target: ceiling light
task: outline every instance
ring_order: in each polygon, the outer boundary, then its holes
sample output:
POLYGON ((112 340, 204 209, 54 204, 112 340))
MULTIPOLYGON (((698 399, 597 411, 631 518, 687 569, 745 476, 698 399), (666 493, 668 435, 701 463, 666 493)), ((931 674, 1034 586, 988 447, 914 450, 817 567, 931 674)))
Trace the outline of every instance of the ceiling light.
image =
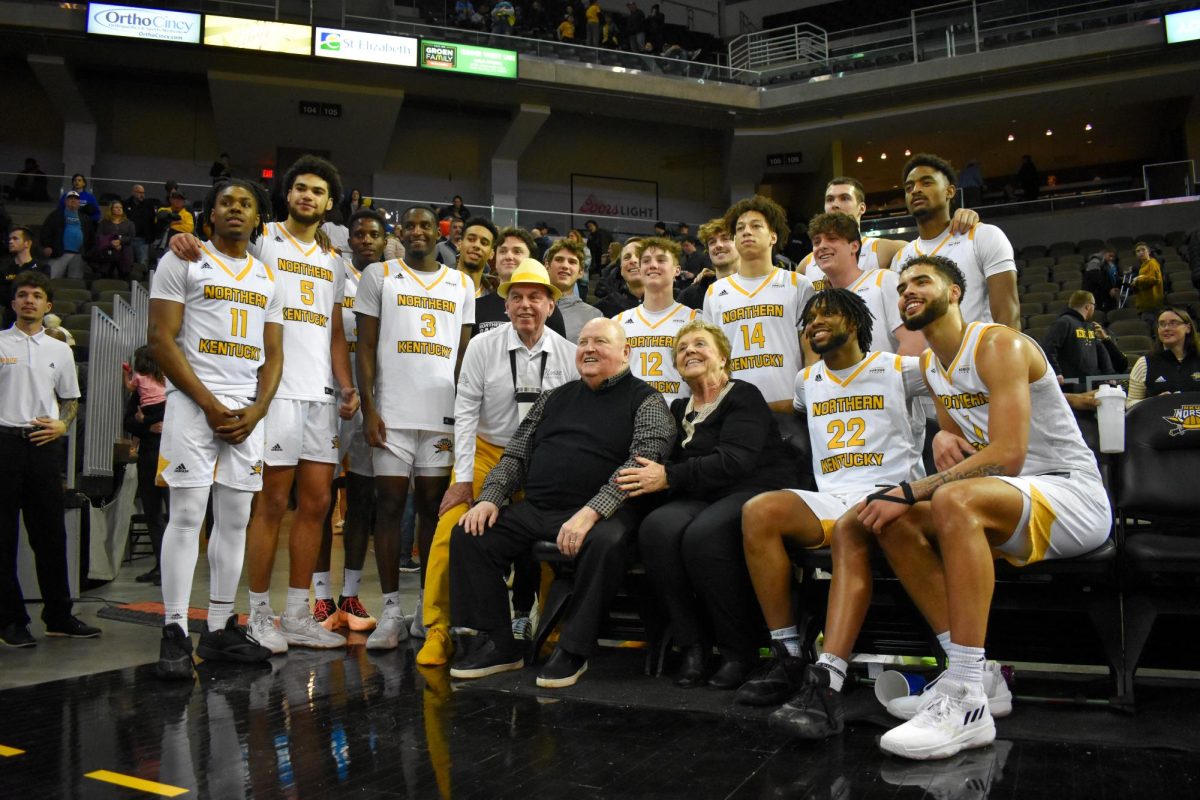
POLYGON ((1048 138, 1049 137, 1053 135, 1053 133, 1052 129, 1047 128, 1045 134, 1048 138))
POLYGON ((886 160, 887 158, 887 156, 886 151, 885 153, 881 153, 880 158, 882 160, 886 160))
POLYGON ((856 158, 856 162, 859 163, 863 163, 864 159, 861 155, 856 158))
POLYGON ((905 149, 904 154, 906 156, 911 156, 913 152, 909 149, 905 149))
POLYGON ((1014 135, 1010 133, 1007 137, 1007 141, 1012 142, 1016 139, 1014 135))
POLYGON ((1086 123, 1084 127, 1085 132, 1086 131, 1090 131, 1094 129, 1091 123, 1086 123))

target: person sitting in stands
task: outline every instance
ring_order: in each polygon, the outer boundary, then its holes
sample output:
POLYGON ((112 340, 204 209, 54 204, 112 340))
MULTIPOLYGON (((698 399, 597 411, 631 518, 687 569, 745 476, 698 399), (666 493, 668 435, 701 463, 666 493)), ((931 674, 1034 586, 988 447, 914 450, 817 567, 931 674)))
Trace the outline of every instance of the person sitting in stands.
POLYGON ((1130 374, 1127 407, 1131 407, 1145 398, 1171 392, 1200 391, 1200 339, 1191 316, 1184 309, 1168 306, 1159 311, 1157 322, 1157 337, 1153 352, 1138 359, 1130 374))

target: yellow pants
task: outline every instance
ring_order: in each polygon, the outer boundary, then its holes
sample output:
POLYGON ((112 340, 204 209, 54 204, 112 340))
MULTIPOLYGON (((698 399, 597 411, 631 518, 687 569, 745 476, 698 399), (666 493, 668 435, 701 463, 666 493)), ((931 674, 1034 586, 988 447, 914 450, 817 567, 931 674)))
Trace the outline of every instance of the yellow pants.
MULTIPOLYGON (((423 623, 427 628, 437 625, 450 626, 449 567, 450 543, 451 532, 469 508, 466 504, 461 504, 449 510, 440 517, 428 556, 423 597, 423 623)), ((477 437, 472 490, 473 497, 478 498, 487 475, 498 463, 504 452, 503 448, 477 437)), ((452 484, 460 480, 453 472, 450 480, 452 484)))

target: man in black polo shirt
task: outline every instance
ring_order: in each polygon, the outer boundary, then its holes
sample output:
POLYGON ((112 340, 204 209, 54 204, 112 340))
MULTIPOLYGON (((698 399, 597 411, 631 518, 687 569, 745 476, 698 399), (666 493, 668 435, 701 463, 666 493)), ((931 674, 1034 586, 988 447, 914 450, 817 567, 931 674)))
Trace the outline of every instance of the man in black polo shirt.
POLYGON ((48 264, 40 263, 33 254, 33 235, 27 227, 17 226, 12 229, 8 236, 8 249, 9 257, 0 268, 0 301, 3 305, 2 314, 3 318, 1 327, 7 328, 17 319, 11 304, 13 294, 12 283, 17 275, 25 271, 31 271, 41 273, 49 277, 50 269, 48 264))
POLYGON ((463 649, 450 668, 452 678, 478 678, 523 666, 522 654, 511 633, 504 573, 512 560, 536 541, 555 541, 561 552, 577 560, 574 590, 557 649, 538 673, 537 685, 546 689, 572 686, 586 669, 588 656, 594 651, 600 622, 621 582, 628 542, 635 532, 639 515, 627 502, 615 479, 622 468, 639 466, 638 458, 660 461, 668 452, 675 436, 675 423, 660 395, 628 371, 629 351, 621 326, 606 317, 589 321, 581 331, 575 361, 581 378, 540 395, 483 485, 478 502, 451 533, 451 618, 454 625, 478 632, 475 646, 463 649), (524 500, 499 510, 505 500, 523 488, 524 500))
MULTIPOLYGON (((498 279, 497 285, 508 281, 521 262, 528 258, 538 258, 534 254, 537 248, 530 233, 521 228, 507 227, 499 231, 495 241, 495 268, 498 279)), ((503 297, 493 290, 483 294, 481 286, 476 296, 475 321, 472 330, 472 338, 495 328, 506 326, 510 322, 503 297)), ((565 323, 561 312, 556 307, 545 325, 560 335, 565 336, 565 323)))

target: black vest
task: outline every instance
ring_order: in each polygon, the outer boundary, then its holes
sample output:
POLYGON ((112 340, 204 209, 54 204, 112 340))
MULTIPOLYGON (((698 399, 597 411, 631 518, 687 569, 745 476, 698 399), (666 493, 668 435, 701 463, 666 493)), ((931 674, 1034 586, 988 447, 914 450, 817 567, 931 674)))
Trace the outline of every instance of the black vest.
POLYGON ((1182 362, 1176 360, 1173 352, 1165 351, 1148 354, 1146 358, 1147 372, 1145 380, 1146 396, 1150 397, 1170 392, 1183 392, 1200 391, 1200 354, 1186 354, 1182 362))
POLYGON ((628 459, 637 410, 655 390, 627 371, 614 383, 594 392, 581 379, 567 384, 552 393, 545 403, 542 419, 533 435, 529 465, 524 486, 525 498, 539 508, 559 510, 582 508, 607 483, 612 473, 628 459))

